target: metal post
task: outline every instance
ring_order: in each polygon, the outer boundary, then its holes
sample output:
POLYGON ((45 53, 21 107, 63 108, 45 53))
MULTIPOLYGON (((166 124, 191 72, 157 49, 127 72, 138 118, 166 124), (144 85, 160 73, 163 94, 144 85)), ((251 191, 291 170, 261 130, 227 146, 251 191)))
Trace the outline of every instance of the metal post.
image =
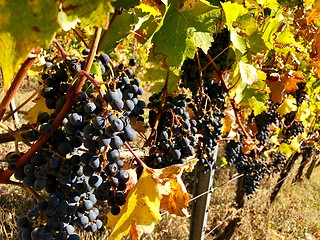
MULTIPOLYGON (((197 164, 196 169, 196 175, 195 173, 196 180, 193 192, 194 197, 198 196, 202 194, 202 196, 194 200, 192 206, 192 213, 191 218, 189 240, 203 240, 205 235, 206 228, 211 196, 211 192, 208 191, 212 189, 213 183, 214 174, 215 170, 213 169, 205 173, 203 173, 201 164, 197 164), (208 192, 208 194, 203 194, 203 193, 208 192)), ((218 144, 214 150, 214 161, 216 162, 218 151, 218 144)))

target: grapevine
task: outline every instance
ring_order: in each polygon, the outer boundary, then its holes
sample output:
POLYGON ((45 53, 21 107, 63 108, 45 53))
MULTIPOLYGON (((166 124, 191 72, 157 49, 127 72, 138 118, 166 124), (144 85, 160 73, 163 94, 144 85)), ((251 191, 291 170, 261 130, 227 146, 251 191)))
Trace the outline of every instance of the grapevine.
MULTIPOLYGON (((203 174, 213 173, 222 166, 238 173, 239 179, 236 200, 239 209, 244 206, 245 196, 253 198, 263 179, 279 174, 278 183, 271 194, 270 201, 274 201, 283 183, 301 154, 303 158, 295 180, 302 179, 304 169, 313 155, 319 150, 319 28, 319 4, 315 1, 294 4, 281 1, 264 2, 204 1, 99 1, 84 3, 72 0, 57 2, 1 3, 0 48, 4 54, 0 61, 3 82, 4 96, 0 103, 0 144, 14 142, 14 148, 4 154, 0 174, 0 183, 15 185, 29 193, 34 201, 30 209, 17 219, 16 239, 80 239, 79 232, 100 232, 109 227, 114 228, 109 239, 119 239, 127 234, 136 240, 149 226, 152 231, 155 221, 161 219, 160 208, 181 216, 186 216, 190 197, 182 180, 182 171, 191 171, 196 164, 203 174), (38 85, 37 90, 17 108, 7 112, 11 102, 21 89, 23 78, 34 74, 38 85), (25 115, 24 125, 9 129, 9 119, 16 113, 22 114, 21 109, 33 99, 35 104, 25 115), (217 161, 216 152, 218 146, 223 149, 221 161, 217 161), (104 212, 108 212, 108 224, 102 221, 104 212), (25 20, 8 17, 22 15, 25 20), (142 216, 141 212, 146 212, 148 217, 142 216), (18 148, 22 142, 24 149, 18 148)), ((308 174, 309 178, 315 165, 314 160, 308 174)))

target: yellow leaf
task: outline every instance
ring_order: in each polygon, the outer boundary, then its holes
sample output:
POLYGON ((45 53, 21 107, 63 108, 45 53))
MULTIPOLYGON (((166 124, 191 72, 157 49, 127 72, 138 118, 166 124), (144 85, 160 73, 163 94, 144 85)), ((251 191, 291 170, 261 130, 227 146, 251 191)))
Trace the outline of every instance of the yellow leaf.
POLYGON ((279 147, 279 151, 282 153, 288 158, 292 155, 293 152, 289 145, 286 143, 281 143, 279 147))
POLYGON ((0 59, 0 67, 2 68, 4 84, 4 90, 8 89, 12 78, 14 74, 19 68, 20 64, 25 60, 32 49, 37 46, 46 47, 48 46, 55 32, 59 27, 59 26, 56 20, 56 16, 58 11, 57 5, 55 1, 3 1, 0 8, 0 13, 1 17, 0 24, 0 51, 2 55, 0 59))
POLYGON ((114 227, 113 231, 109 237, 110 240, 114 239, 119 240, 130 233, 132 235, 136 233, 138 225, 144 226, 144 227, 148 226, 153 227, 154 222, 161 219, 161 216, 159 212, 161 195, 157 189, 158 183, 153 180, 152 174, 152 170, 148 168, 145 168, 142 173, 139 180, 134 188, 129 192, 126 203, 121 209, 119 216, 114 216, 109 213, 108 216, 108 227, 114 227))
POLYGON ((149 13, 155 17, 161 15, 161 13, 159 9, 154 6, 151 6, 144 3, 142 3, 139 5, 135 7, 142 10, 142 12, 149 13))
POLYGON ((300 152, 300 144, 297 136, 293 138, 290 144, 290 146, 292 150, 300 152))
POLYGON ((46 112, 50 113, 53 111, 49 109, 48 109, 45 102, 45 98, 40 95, 34 101, 35 105, 31 108, 30 109, 27 114, 23 116, 24 119, 29 120, 29 122, 30 124, 38 122, 37 121, 37 117, 40 112, 46 112))
POLYGON ((279 107, 276 111, 283 115, 284 115, 292 111, 296 111, 297 109, 296 103, 296 99, 291 95, 289 95, 285 100, 279 107))
POLYGON ((181 216, 188 216, 187 210, 188 202, 190 198, 182 181, 181 176, 183 171, 192 171, 198 159, 192 159, 183 164, 177 164, 161 169, 152 169, 145 166, 136 186, 129 192, 126 204, 122 207, 119 216, 114 216, 109 213, 108 216, 108 227, 115 227, 109 237, 110 240, 120 240, 123 236, 130 235, 133 239, 137 239, 144 233, 150 233, 154 228, 155 222, 161 219, 160 210, 160 205, 163 210, 167 210, 171 213, 181 216))
POLYGON ((304 121, 310 116, 311 112, 310 110, 307 102, 304 102, 300 107, 297 113, 296 118, 298 121, 302 121, 302 122, 304 121))

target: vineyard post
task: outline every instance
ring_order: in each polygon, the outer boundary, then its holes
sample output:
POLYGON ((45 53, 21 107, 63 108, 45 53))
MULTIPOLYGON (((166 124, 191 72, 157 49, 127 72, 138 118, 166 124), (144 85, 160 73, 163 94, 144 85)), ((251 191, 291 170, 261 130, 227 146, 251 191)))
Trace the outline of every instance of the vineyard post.
MULTIPOLYGON (((204 194, 195 200, 194 200, 192 205, 192 209, 190 225, 190 230, 189 239, 192 240, 198 239, 203 240, 205 236, 207 221, 209 211, 209 207, 211 198, 211 190, 213 185, 214 173, 215 171, 213 167, 212 169, 203 174, 203 167, 201 164, 197 164, 195 171, 195 183, 193 193, 194 197, 204 194)), ((214 149, 214 162, 216 162, 218 151, 218 145, 216 145, 214 149)))

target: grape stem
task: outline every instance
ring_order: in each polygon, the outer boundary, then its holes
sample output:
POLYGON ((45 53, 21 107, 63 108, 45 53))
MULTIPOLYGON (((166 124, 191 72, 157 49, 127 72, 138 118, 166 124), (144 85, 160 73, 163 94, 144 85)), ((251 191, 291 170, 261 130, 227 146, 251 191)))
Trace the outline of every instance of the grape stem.
POLYGON ((89 49, 88 45, 84 39, 78 32, 78 28, 74 28, 76 29, 72 29, 74 33, 78 36, 81 41, 82 43, 83 41, 83 43, 87 49, 88 47, 89 49))
POLYGON ((236 119, 238 124, 242 130, 248 140, 251 142, 250 140, 252 140, 251 136, 246 130, 240 118, 239 114, 238 109, 234 100, 234 99, 231 98, 230 94, 230 90, 227 86, 226 80, 226 76, 219 68, 215 63, 211 56, 208 54, 206 54, 207 57, 210 62, 211 65, 217 73, 217 75, 222 84, 222 85, 227 93, 229 99, 232 107, 235 114, 236 119))
MULTIPOLYGON (((74 97, 76 93, 80 91, 86 79, 86 75, 82 75, 82 76, 74 89, 72 84, 67 91, 67 97, 66 102, 62 109, 59 113, 55 119, 52 124, 54 130, 49 134, 43 134, 33 146, 24 154, 22 156, 15 164, 17 169, 25 165, 25 164, 50 138, 53 134, 58 128, 62 121, 69 111, 74 104, 74 97)), ((83 71, 88 72, 92 65, 97 49, 98 44, 101 34, 101 28, 96 28, 93 40, 93 43, 91 47, 89 55, 87 58, 85 66, 83 71)), ((0 183, 10 183, 10 178, 14 171, 7 169, 0 175, 0 183)))
POLYGON ((155 123, 147 140, 145 143, 145 146, 150 146, 151 143, 154 138, 155 138, 157 131, 158 124, 162 113, 164 104, 166 100, 168 93, 168 84, 170 72, 168 69, 167 72, 164 86, 161 93, 161 101, 155 121, 155 123))
POLYGON ((104 99, 103 94, 101 90, 100 85, 102 85, 101 83, 96 80, 87 72, 83 70, 81 70, 77 73, 76 77, 81 75, 85 75, 87 79, 91 80, 90 81, 95 87, 98 92, 99 96, 100 94, 101 99, 105 105, 107 105, 106 101, 104 99))
MULTIPOLYGON (((11 101, 16 94, 23 80, 36 58, 37 57, 32 57, 31 59, 29 56, 21 66, 18 72, 14 78, 10 86, 2 100, 0 104, 0 119, 1 123, 3 121, 3 117, 5 113, 8 108, 11 101)), ((35 56, 39 54, 41 50, 39 46, 35 48, 33 52, 33 56, 35 56)))
POLYGON ((135 159, 138 163, 139 164, 145 168, 146 167, 147 167, 145 163, 136 155, 134 151, 131 147, 127 142, 124 142, 124 144, 126 147, 131 153, 134 157, 135 159))

